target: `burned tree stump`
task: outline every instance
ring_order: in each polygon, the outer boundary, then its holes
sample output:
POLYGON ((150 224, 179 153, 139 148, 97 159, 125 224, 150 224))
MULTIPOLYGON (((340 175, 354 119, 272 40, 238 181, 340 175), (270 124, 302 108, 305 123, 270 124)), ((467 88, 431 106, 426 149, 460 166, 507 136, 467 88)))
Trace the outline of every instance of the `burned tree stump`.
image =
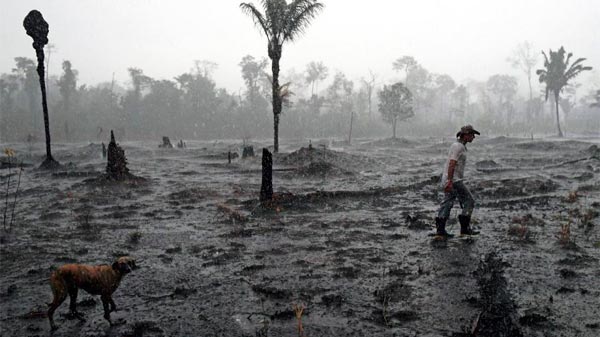
POLYGON ((165 136, 163 136, 162 139, 163 142, 160 146, 159 144, 159 148, 173 148, 173 146, 171 142, 170 141, 169 137, 165 136))
POLYGON ((243 148, 242 155, 242 159, 249 157, 254 157, 254 151, 253 146, 244 146, 243 148))
POLYGON ((272 173, 272 154, 265 148, 263 148, 262 161, 262 179, 260 195, 260 201, 263 202, 272 200, 273 196, 272 173))
POLYGON ((106 146, 102 141, 102 158, 106 158, 107 156, 107 150, 106 146))
POLYGON ((48 42, 49 25, 44 19, 41 13, 37 10, 33 10, 28 13, 23 22, 23 25, 26 31, 27 35, 31 36, 33 40, 33 48, 35 49, 38 63, 37 70, 42 96, 42 105, 44 117, 46 144, 46 158, 40 166, 40 168, 47 169, 56 169, 61 165, 51 156, 51 147, 48 110, 47 103, 45 78, 44 59, 45 57, 43 48, 48 42))
POLYGON ((109 179, 119 180, 123 180, 129 176, 129 170, 127 167, 127 162, 126 158, 124 154, 124 150, 116 143, 113 131, 111 129, 111 138, 110 142, 108 146, 107 155, 108 155, 107 162, 106 172, 109 179))

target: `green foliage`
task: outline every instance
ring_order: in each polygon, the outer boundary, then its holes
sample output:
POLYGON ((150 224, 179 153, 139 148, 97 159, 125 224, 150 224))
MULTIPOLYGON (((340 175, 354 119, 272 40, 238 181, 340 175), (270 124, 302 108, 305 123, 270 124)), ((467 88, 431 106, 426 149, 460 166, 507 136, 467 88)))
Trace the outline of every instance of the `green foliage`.
POLYGON ((412 101, 412 95, 409 89, 400 82, 399 82, 390 86, 384 86, 382 90, 378 93, 379 99, 379 110, 384 120, 385 121, 392 124, 393 130, 393 136, 395 139, 396 133, 396 122, 406 120, 414 116, 412 101))

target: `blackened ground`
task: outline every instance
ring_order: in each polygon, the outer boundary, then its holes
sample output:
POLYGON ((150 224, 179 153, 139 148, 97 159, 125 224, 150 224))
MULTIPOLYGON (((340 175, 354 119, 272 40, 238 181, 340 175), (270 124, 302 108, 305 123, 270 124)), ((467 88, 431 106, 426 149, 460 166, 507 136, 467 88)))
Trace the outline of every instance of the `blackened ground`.
MULTIPOLYGON (((50 336, 45 310, 52 299, 48 279, 52 270, 61 264, 74 262, 90 264, 111 263, 117 256, 130 255, 138 259, 139 269, 126 276, 113 298, 120 310, 111 315, 118 324, 112 327, 103 319, 100 299, 80 291, 78 308, 88 319, 84 322, 68 317, 68 302, 59 307, 54 317, 59 329, 52 336, 298 336, 294 305, 303 305, 302 325, 307 336, 468 336, 474 331, 486 336, 562 336, 598 336, 600 332, 600 232, 600 164, 597 139, 532 140, 503 138, 477 138, 468 148, 467 183, 478 202, 472 221, 483 232, 478 238, 435 241, 428 236, 439 200, 439 177, 451 140, 355 140, 352 145, 331 141, 332 147, 316 145, 309 151, 308 142, 283 141, 280 154, 274 154, 274 186, 276 201, 264 207, 257 202, 261 178, 260 157, 238 158, 227 164, 227 152, 242 149, 242 142, 188 142, 185 149, 159 149, 154 143, 122 142, 131 173, 144 179, 120 182, 97 180, 105 167, 100 144, 55 144, 53 154, 67 169, 52 173, 34 170, 43 159, 43 143, 31 150, 26 144, 2 144, 15 149, 18 157, 31 165, 23 173, 12 229, 0 237, 0 335, 5 336, 50 336), (501 313, 502 327, 485 323, 501 313)), ((5 165, 0 172, 0 191, 4 190, 10 174, 13 190, 16 170, 5 165)), ((451 231, 457 233, 457 205, 448 224, 451 231)), ((271 141, 252 143, 257 150, 271 141)), ((4 212, 4 193, 0 201, 4 212)))

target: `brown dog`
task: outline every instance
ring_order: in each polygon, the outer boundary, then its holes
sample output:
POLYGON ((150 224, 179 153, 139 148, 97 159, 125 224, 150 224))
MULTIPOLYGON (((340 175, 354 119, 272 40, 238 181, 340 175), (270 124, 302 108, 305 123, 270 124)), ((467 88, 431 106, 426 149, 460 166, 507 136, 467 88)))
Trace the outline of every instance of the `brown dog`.
POLYGON ((104 317, 112 325, 110 318, 110 312, 116 311, 116 307, 111 295, 118 287, 123 276, 136 268, 135 260, 129 257, 120 257, 111 266, 107 265, 92 266, 79 264, 71 264, 63 265, 53 272, 50 279, 50 283, 54 297, 53 302, 49 304, 48 316, 52 330, 58 329, 54 323, 53 318, 54 311, 61 305, 68 295, 70 296, 70 311, 76 317, 83 320, 83 316, 76 311, 76 304, 78 289, 82 289, 93 295, 101 295, 101 299, 104 307, 104 317))

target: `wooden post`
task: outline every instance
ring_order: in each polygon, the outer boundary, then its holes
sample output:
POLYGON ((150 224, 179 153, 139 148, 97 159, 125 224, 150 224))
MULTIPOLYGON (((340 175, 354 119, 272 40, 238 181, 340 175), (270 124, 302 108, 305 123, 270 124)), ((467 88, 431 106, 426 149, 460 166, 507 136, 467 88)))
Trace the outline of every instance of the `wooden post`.
POLYGON ((272 174, 272 154, 265 148, 263 148, 262 161, 262 179, 260 195, 260 201, 263 202, 272 200, 273 195, 272 174))

